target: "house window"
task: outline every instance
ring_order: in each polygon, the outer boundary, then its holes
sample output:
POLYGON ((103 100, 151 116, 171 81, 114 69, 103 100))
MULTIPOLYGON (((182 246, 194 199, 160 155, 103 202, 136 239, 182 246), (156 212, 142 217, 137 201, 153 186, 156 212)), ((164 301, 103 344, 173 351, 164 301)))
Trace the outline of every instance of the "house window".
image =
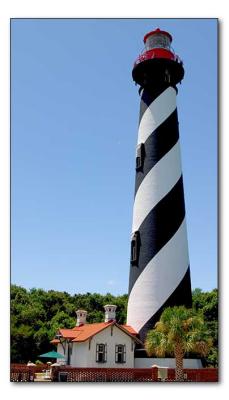
POLYGON ((115 362, 118 363, 125 363, 126 361, 126 346, 121 344, 119 344, 115 346, 115 362))
POLYGON ((107 361, 107 345, 105 344, 97 344, 96 347, 96 362, 101 363, 103 363, 107 361))
POLYGON ((137 146, 136 157, 136 169, 137 171, 142 169, 143 168, 145 152, 144 148, 144 144, 142 143, 137 146))
POLYGON ((140 240, 139 233, 138 231, 137 231, 133 233, 131 240, 131 264, 136 266, 138 265, 139 251, 140 240))

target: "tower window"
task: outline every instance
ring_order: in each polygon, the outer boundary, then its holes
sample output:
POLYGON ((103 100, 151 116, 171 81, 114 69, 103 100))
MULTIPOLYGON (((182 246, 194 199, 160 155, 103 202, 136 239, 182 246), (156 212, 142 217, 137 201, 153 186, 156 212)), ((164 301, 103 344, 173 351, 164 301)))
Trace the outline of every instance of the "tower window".
POLYGON ((136 169, 137 171, 142 169, 143 168, 145 152, 144 145, 143 143, 142 143, 137 146, 136 157, 136 169))
POLYGON ((133 233, 131 240, 131 264, 136 266, 138 265, 139 251, 140 240, 139 233, 138 231, 137 231, 133 233))
POLYGON ((118 363, 125 363, 126 361, 126 349, 125 345, 119 344, 115 346, 115 362, 118 363))
POLYGON ((107 345, 105 344, 97 344, 96 347, 96 362, 101 363, 103 363, 107 361, 107 345))

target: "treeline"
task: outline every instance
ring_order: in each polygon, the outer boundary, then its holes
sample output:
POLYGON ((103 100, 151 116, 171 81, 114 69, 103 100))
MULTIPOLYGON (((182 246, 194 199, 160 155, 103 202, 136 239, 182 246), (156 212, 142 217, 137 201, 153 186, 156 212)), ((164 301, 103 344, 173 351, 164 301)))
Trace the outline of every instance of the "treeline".
MULTIPOLYGON (((35 289, 27 290, 19 286, 13 285, 11 287, 11 362, 20 363, 37 360, 39 355, 52 349, 50 342, 55 335, 58 328, 71 328, 75 326, 76 322, 76 316, 75 311, 78 309, 84 309, 88 311, 87 320, 90 323, 104 321, 104 310, 103 306, 106 304, 117 304, 116 321, 121 324, 126 323, 127 302, 128 298, 127 294, 119 296, 114 296, 109 293, 103 295, 96 293, 77 294, 71 295, 66 292, 62 292, 51 290, 47 291, 40 289, 35 289)), ((193 290, 193 307, 203 312, 204 317, 214 339, 214 347, 206 360, 206 364, 217 365, 217 332, 218 324, 217 320, 218 316, 218 294, 216 289, 210 292, 203 292, 199 289, 193 290)))
POLYGON ((192 292, 192 300, 194 309, 202 311, 203 315, 205 321, 211 336, 213 339, 213 346, 208 356, 203 360, 204 366, 211 366, 218 367, 218 291, 219 290, 215 289, 209 292, 202 292, 202 290, 198 288, 192 292))
POLYGON ((35 289, 27 290, 21 286, 11 285, 11 362, 20 362, 37 361, 38 355, 51 350, 53 348, 49 341, 53 339, 58 328, 71 328, 75 326, 76 322, 76 316, 75 311, 78 309, 84 309, 88 312, 87 319, 89 323, 104 321, 104 310, 103 306, 106 304, 117 304, 117 309, 116 318, 118 323, 125 323, 126 317, 127 295, 118 296, 114 296, 110 294, 102 295, 95 293, 77 294, 71 295, 66 292, 62 292, 51 290, 47 291, 40 289, 35 289))

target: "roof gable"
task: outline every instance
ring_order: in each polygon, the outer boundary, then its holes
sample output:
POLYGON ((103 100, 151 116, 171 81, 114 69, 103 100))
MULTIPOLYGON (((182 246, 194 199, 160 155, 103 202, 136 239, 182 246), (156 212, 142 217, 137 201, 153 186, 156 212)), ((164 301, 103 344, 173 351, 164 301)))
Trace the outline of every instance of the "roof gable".
POLYGON ((77 326, 71 329, 59 329, 59 332, 63 339, 71 339, 72 342, 83 342, 91 338, 100 332, 104 330, 110 326, 114 325, 123 332, 129 336, 135 341, 141 344, 143 343, 136 337, 137 333, 131 326, 125 325, 120 325, 115 321, 112 321, 108 322, 104 322, 98 323, 86 324, 79 326, 77 326))
POLYGON ((81 332, 71 341, 75 342, 80 342, 85 341, 94 336, 98 333, 102 331, 112 325, 114 325, 114 321, 106 323, 104 322, 102 323, 86 324, 80 327, 81 328, 81 332))

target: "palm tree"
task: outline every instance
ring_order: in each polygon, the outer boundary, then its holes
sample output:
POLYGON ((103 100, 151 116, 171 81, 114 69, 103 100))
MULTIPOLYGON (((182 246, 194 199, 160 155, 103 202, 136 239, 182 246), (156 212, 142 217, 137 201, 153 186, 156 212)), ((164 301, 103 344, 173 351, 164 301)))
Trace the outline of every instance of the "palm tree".
POLYGON ((199 354, 203 356, 207 355, 213 343, 205 324, 201 314, 192 309, 188 309, 183 306, 175 307, 170 307, 165 309, 162 314, 159 321, 155 324, 155 328, 148 332, 145 343, 145 348, 149 356, 155 355, 159 357, 165 357, 166 353, 174 356, 176 361, 176 381, 183 381, 183 358, 186 352, 190 352, 191 351, 199 354))

